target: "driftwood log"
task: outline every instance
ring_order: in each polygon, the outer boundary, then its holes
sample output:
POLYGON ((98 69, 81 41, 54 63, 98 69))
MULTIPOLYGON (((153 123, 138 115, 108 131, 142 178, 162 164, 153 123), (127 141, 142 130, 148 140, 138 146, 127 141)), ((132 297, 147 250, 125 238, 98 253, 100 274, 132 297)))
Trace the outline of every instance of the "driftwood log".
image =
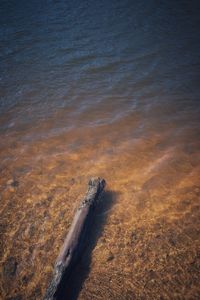
POLYGON ((104 189, 106 183, 104 179, 98 178, 91 178, 88 184, 88 190, 84 198, 76 212, 68 234, 61 249, 60 253, 57 259, 54 267, 53 278, 47 290, 45 295, 44 300, 57 300, 61 298, 63 287, 68 282, 66 282, 73 268, 81 254, 83 249, 85 245, 87 233, 93 218, 93 214, 95 205, 100 196, 104 189))

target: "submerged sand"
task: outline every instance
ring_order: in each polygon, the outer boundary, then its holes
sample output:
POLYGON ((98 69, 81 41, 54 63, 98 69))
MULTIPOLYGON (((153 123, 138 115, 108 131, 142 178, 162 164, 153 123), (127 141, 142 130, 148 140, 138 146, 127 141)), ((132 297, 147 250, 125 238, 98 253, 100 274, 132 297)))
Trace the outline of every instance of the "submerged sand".
MULTIPOLYGON (((173 134, 173 126, 156 130, 150 127, 143 135, 138 128, 136 119, 128 117, 119 122, 111 124, 108 131, 107 126, 90 127, 82 129, 76 129, 53 136, 32 141, 20 139, 14 130, 8 133, 6 143, 1 143, 1 208, 1 299, 42 299, 52 274, 53 265, 69 228, 75 211, 86 190, 88 181, 91 176, 100 176, 106 179, 107 183, 106 191, 97 210, 87 247, 72 277, 67 293, 67 299, 140 299, 199 299, 200 295, 199 279, 200 275, 200 175, 198 131, 186 129, 181 133, 173 134)), ((32 128, 31 134, 37 135, 37 128, 32 128)), ((29 129, 22 136, 31 133, 29 129)))

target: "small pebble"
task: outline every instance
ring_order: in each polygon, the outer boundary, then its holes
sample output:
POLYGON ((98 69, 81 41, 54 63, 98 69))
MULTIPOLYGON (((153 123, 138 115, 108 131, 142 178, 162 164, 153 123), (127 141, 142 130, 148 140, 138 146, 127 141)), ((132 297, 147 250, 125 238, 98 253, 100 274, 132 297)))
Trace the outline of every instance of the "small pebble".
POLYGON ((18 187, 19 186, 19 182, 17 180, 11 179, 7 181, 7 185, 14 187, 18 187))
POLYGON ((107 257, 107 261, 110 261, 114 259, 114 256, 112 252, 110 251, 107 257))
POLYGON ((75 179, 73 178, 71 178, 70 183, 70 185, 74 185, 75 181, 75 179))
POLYGON ((11 185, 13 181, 13 179, 9 179, 7 182, 7 185, 11 185))

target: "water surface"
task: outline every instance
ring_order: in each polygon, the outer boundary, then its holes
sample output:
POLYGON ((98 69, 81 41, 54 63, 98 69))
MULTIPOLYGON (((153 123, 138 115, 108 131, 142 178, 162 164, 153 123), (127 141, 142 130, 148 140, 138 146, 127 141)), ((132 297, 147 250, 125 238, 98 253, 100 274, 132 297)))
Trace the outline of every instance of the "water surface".
POLYGON ((200 111, 199 96, 200 60, 199 9, 197 1, 87 1, 2 1, 0 5, 0 96, 0 105, 1 235, 1 294, 3 299, 41 299, 51 277, 54 262, 71 223, 75 210, 84 194, 90 176, 101 176, 107 180, 107 190, 96 216, 89 246, 77 268, 80 276, 71 282, 79 299, 196 299, 200 297, 199 279, 200 263, 200 203, 200 161, 199 149, 200 143, 200 111))

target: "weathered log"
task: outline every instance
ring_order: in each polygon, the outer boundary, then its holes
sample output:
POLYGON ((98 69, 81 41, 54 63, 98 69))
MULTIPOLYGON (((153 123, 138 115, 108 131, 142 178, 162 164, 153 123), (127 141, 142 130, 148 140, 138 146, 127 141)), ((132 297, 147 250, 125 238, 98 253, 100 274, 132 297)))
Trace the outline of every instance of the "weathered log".
POLYGON ((44 300, 57 300, 61 298, 63 287, 67 284, 67 280, 83 249, 85 245, 87 233, 92 221, 93 217, 94 209, 95 205, 101 194, 105 186, 105 180, 98 178, 93 178, 88 182, 88 190, 84 198, 76 212, 68 234, 64 242, 63 246, 54 266, 53 278, 47 290, 45 295, 44 300))

